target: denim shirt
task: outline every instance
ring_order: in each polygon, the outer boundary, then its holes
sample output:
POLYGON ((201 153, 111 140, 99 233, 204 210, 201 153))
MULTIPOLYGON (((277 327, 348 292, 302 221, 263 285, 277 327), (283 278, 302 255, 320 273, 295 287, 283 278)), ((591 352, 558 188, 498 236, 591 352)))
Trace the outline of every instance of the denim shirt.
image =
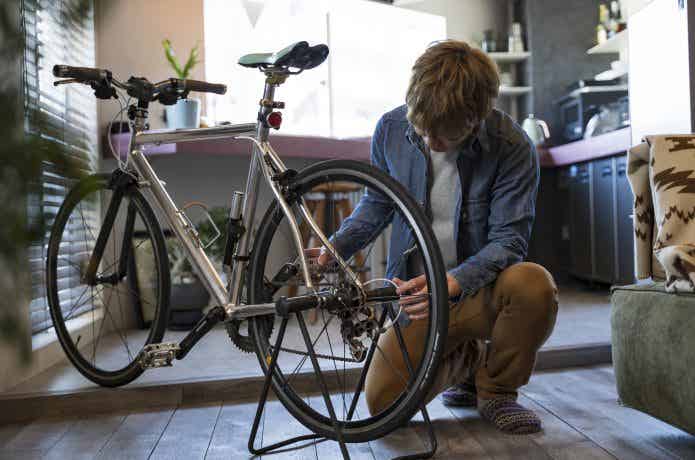
MULTIPOLYGON (((459 149, 457 162, 460 180, 455 182, 456 209, 453 235, 457 245, 457 266, 448 271, 462 287, 462 297, 474 294, 483 287, 495 281, 501 271, 525 258, 535 214, 535 205, 540 173, 536 150, 522 129, 505 113, 494 109, 480 126, 478 132, 467 139, 459 149)), ((425 144, 406 119, 406 106, 401 106, 383 115, 377 124, 371 143, 371 163, 399 181, 427 211, 429 205, 430 176, 425 144)), ((410 229, 399 213, 395 214, 389 204, 375 194, 366 191, 353 211, 332 238, 342 256, 349 256, 368 244, 391 222, 392 226, 388 255, 386 276, 404 279, 413 275, 406 272, 407 265, 404 255, 415 244, 410 229)))

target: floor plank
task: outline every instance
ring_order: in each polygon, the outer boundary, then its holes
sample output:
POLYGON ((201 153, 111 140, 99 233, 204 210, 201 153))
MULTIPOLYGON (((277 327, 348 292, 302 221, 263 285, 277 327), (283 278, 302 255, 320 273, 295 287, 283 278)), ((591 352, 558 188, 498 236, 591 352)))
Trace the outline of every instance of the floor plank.
MULTIPOLYGON (((437 438, 438 448, 435 458, 445 459, 491 460, 493 457, 489 455, 478 441, 442 402, 440 398, 435 398, 427 407, 428 413, 433 424, 437 438)), ((429 438, 422 417, 418 414, 415 419, 422 424, 418 428, 418 433, 423 441, 429 443, 429 438)))
POLYGON ((214 403, 196 406, 179 406, 163 433, 150 457, 155 460, 187 459, 202 459, 207 451, 221 408, 222 402, 214 403))
MULTIPOLYGON (((326 440, 321 442, 316 443, 316 447, 318 458, 322 460, 327 459, 335 460, 342 459, 342 456, 339 445, 336 441, 326 440)), ((369 443, 352 443, 346 445, 351 459, 356 460, 374 460, 374 456, 369 443)), ((343 397, 339 394, 332 394, 331 400, 337 415, 339 419, 344 420, 345 416, 343 412, 343 397)), ((322 395, 311 396, 311 406, 324 413, 325 409, 325 403, 322 395)), ((358 414, 356 411, 356 418, 359 418, 365 408, 362 404, 358 414)), ((345 397, 345 405, 349 407, 351 395, 345 397)))
POLYGON ((521 394, 518 399, 519 403, 532 410, 538 415, 541 420, 543 428, 543 432, 527 436, 554 459, 559 460, 577 460, 581 459, 600 460, 614 459, 615 457, 566 422, 545 410, 544 408, 525 396, 521 394))
POLYGON ((573 372, 566 376, 584 388, 590 387, 592 391, 597 397, 595 404, 605 413, 625 426, 637 431, 642 437, 651 441, 663 449, 680 458, 695 458, 695 437, 658 419, 631 408, 621 405, 618 400, 614 374, 611 367, 605 366, 573 372))
POLYGON ((113 415, 100 415, 83 419, 74 424, 56 444, 48 450, 43 458, 50 460, 56 460, 69 459, 73 460, 84 459, 92 459, 96 457, 126 418, 126 414, 117 414, 113 415))
POLYGON ((546 451, 542 449, 531 439, 527 436, 508 435, 499 431, 489 422, 481 418, 475 408, 462 408, 450 407, 449 409, 465 428, 477 441, 484 449, 488 456, 496 460, 509 459, 546 460, 553 459, 546 451))
POLYGON ((37 420, 27 425, 16 434, 10 441, 6 443, 0 454, 4 458, 39 458, 57 444, 60 440, 77 421, 73 418, 63 418, 51 417, 37 420))
POLYGON ((639 434, 639 428, 624 425, 600 407, 595 390, 584 381, 578 383, 576 379, 569 378, 566 372, 549 372, 534 375, 529 384, 522 389, 523 393, 550 412, 572 425, 595 443, 601 446, 617 458, 626 459, 670 459, 677 458, 654 443, 639 434))
POLYGON ((224 403, 214 429, 211 441, 205 456, 206 460, 215 459, 213 460, 250 458, 251 454, 248 452, 247 445, 248 439, 256 409, 257 402, 230 403, 224 403))
POLYGON ((164 408, 153 410, 141 411, 130 413, 108 441, 96 458, 102 459, 130 459, 134 460, 147 459, 165 430, 174 413, 174 408, 164 408))
POLYGON ((0 450, 4 448, 7 443, 8 443, 20 432, 29 424, 27 423, 12 423, 14 424, 0 425, 0 450))
MULTIPOLYGON (((265 410, 265 414, 262 419, 259 427, 259 431, 256 442, 256 447, 266 446, 293 437, 309 433, 309 431, 290 415, 278 400, 269 400, 266 405, 265 410)), ((276 454, 269 454, 263 458, 282 460, 295 459, 317 459, 317 452, 314 443, 299 444, 299 447, 289 447, 277 452, 276 454)), ((247 421, 250 427, 253 417, 247 421)))

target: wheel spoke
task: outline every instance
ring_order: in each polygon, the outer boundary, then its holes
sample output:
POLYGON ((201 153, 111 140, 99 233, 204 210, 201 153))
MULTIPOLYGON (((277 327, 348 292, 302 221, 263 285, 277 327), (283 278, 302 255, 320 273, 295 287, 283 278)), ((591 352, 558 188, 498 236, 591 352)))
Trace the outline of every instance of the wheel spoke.
MULTIPOLYGON (((308 356, 308 348, 306 353, 300 362, 295 368, 290 375, 290 378, 287 383, 289 385, 294 377, 304 364, 308 356)), ((320 338, 324 331, 326 331, 333 318, 332 316, 321 330, 315 339, 312 343, 312 347, 314 347, 320 338)), ((272 352, 272 346, 271 349, 272 352)))

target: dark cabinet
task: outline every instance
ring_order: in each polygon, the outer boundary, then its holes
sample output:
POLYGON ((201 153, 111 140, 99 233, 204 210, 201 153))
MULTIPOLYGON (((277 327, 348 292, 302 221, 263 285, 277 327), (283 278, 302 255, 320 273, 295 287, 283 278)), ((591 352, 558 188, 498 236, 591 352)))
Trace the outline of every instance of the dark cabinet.
POLYGON ((627 284, 634 281, 634 259, 632 213, 632 195, 626 175, 626 156, 622 155, 573 165, 568 168, 569 207, 561 211, 570 214, 565 218, 569 225, 569 273, 583 279, 613 284, 618 283, 627 284))
POLYGON ((570 273, 580 277, 584 277, 593 273, 592 262, 592 208, 591 204, 592 198, 591 187, 593 166, 590 162, 570 166, 570 201, 571 205, 570 226, 570 258, 571 262, 570 273))
POLYGON ((615 260, 618 256, 615 252, 614 207, 615 200, 614 191, 614 185, 615 171, 613 157, 593 162, 593 216, 594 267, 594 279, 611 284, 615 278, 615 260))

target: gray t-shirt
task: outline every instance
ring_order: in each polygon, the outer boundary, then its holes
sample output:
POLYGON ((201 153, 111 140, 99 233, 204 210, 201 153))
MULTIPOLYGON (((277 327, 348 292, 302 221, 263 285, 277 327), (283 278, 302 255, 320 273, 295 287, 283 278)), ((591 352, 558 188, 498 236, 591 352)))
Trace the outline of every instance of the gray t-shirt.
POLYGON ((443 258, 445 269, 449 270, 457 265, 456 243, 454 237, 455 213, 456 209, 455 184, 460 181, 457 163, 457 157, 456 153, 440 152, 430 150, 432 182, 430 194, 430 205, 432 213, 432 224, 435 235, 440 247, 443 258))

